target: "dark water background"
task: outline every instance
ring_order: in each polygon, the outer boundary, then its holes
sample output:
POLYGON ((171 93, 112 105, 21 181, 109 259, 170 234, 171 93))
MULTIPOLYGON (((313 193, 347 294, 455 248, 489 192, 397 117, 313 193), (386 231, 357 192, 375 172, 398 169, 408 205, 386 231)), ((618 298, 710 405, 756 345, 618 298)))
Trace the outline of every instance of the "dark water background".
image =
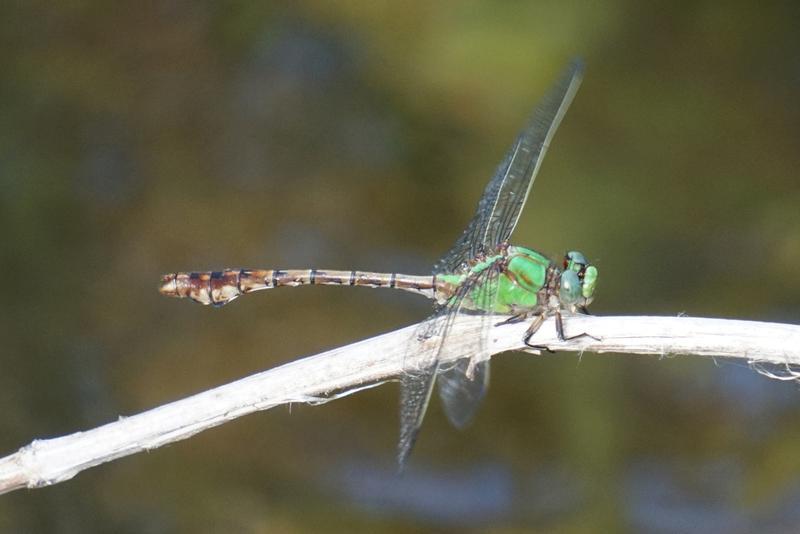
MULTIPOLYGON (((568 248, 583 250, 601 269, 594 313, 686 315, 800 322, 800 10, 791 3, 617 2, 578 6, 565 3, 410 1, 270 4, 165 2, 4 3, 0 22, 0 454, 10 453, 33 440, 94 427, 297 358, 413 323, 428 314, 428 303, 393 292, 312 287, 259 294, 218 311, 160 297, 155 289, 162 272, 232 266, 352 268, 426 273, 462 230, 488 178, 533 106, 571 57, 580 54, 587 63, 586 79, 548 154, 514 240, 557 256, 568 248)), ((795 384, 770 381, 741 366, 691 358, 508 354, 495 359, 490 393, 473 426, 461 433, 448 426, 438 405, 432 407, 406 477, 394 477, 397 387, 389 384, 321 407, 295 406, 252 415, 171 446, 90 469, 63 485, 0 496, 0 532, 278 532, 430 529, 569 532, 795 532, 800 518, 800 391, 795 384)))

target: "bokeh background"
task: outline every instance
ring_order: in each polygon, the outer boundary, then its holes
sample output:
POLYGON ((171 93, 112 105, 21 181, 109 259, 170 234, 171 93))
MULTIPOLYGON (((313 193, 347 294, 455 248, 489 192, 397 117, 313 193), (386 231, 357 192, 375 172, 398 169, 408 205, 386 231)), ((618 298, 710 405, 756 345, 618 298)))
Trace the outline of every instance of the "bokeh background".
MULTIPOLYGON (((548 154, 514 240, 558 257, 566 248, 584 250, 601 269, 595 314, 675 314, 800 322, 800 56, 799 9, 791 3, 618 1, 589 4, 550 2, 5 2, 0 19, 0 450, 5 455, 32 441, 94 427, 286 362, 421 320, 430 305, 409 294, 344 288, 306 288, 257 294, 219 310, 159 297, 156 285, 162 272, 235 266, 349 268, 424 273, 459 235, 491 173, 538 100, 575 54, 587 61, 585 81, 548 154)), ((55 487, 0 496, 0 532, 279 532, 429 529, 566 532, 795 531, 800 517, 800 393, 796 384, 771 381, 740 365, 693 358, 506 354, 494 359, 491 391, 473 425, 461 433, 449 427, 438 405, 432 406, 406 476, 394 476, 398 387, 390 384, 319 407, 296 406, 255 414, 167 447, 99 466, 55 487)))

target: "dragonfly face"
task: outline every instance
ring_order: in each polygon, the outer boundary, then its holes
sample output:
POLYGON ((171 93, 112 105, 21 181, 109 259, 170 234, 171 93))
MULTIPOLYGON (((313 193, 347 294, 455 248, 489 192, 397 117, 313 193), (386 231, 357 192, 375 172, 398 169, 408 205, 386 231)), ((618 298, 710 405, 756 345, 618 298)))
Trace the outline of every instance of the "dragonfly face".
POLYGON ((598 274, 597 268, 589 263, 581 252, 571 251, 565 255, 563 266, 564 270, 560 276, 559 291, 559 296, 562 306, 573 312, 584 311, 591 302, 595 291, 598 274))

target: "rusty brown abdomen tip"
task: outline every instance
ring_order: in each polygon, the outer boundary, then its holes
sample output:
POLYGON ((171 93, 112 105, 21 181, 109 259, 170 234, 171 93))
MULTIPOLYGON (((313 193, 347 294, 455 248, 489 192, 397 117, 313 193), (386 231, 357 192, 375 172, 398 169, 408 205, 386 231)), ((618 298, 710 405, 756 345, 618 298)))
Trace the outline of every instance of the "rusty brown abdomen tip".
POLYGON ((162 275, 160 286, 159 284, 159 292, 163 295, 173 297, 182 297, 178 294, 177 279, 177 273, 173 273, 169 274, 162 275))
MULTIPOLYGON (((207 272, 183 272, 173 273, 162 276, 159 292, 163 295, 180 298, 187 298, 204 305, 222 306, 242 294, 240 287, 240 278, 241 270, 227 269, 223 271, 207 272)), ((262 281, 259 288, 267 287, 262 281)))

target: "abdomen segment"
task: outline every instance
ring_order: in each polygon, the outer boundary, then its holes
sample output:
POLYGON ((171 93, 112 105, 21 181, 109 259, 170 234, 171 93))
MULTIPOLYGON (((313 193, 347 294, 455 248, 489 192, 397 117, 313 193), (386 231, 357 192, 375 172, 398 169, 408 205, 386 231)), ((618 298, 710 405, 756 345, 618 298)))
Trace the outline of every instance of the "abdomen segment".
POLYGON ((389 273, 311 269, 299 270, 267 270, 227 269, 223 271, 191 272, 182 272, 163 275, 159 289, 161 294, 179 298, 188 298, 205 305, 211 304, 221 306, 244 294, 259 290, 285 286, 294 287, 304 285, 327 285, 360 286, 378 288, 395 288, 413 292, 431 298, 441 299, 448 297, 452 290, 449 284, 437 282, 435 276, 420 276, 389 273))

